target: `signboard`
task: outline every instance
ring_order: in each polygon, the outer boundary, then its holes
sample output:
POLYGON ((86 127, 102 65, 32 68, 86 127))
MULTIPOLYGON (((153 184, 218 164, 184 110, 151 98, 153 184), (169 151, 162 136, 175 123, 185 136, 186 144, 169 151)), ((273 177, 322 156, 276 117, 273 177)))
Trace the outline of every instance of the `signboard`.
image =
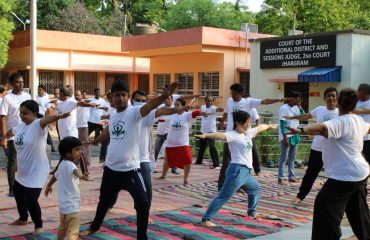
POLYGON ((260 48, 260 69, 275 68, 281 68, 304 67, 310 66, 323 67, 331 67, 336 65, 336 35, 331 35, 327 36, 299 37, 285 39, 261 41, 260 48))

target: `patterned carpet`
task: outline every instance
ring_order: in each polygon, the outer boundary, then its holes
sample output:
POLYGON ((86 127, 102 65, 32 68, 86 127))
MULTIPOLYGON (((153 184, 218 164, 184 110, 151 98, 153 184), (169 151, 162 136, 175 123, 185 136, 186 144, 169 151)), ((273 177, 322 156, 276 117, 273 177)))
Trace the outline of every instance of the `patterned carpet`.
MULTIPOLYGON (((154 206, 151 212, 153 223, 149 225, 148 233, 149 239, 192 239, 196 240, 209 239, 247 239, 296 227, 312 220, 312 210, 315 197, 325 179, 321 178, 317 180, 311 192, 300 207, 293 207, 291 203, 295 197, 300 183, 288 184, 282 186, 277 184, 275 171, 263 171, 261 175, 256 178, 260 184, 260 201, 257 209, 259 216, 258 221, 247 216, 247 195, 240 193, 235 194, 225 206, 220 210, 212 221, 218 226, 209 228, 198 225, 207 206, 217 193, 217 183, 213 181, 195 183, 187 186, 179 184, 164 184, 163 182, 154 180, 154 206), (182 206, 178 203, 186 203, 182 206)), ((126 200, 131 201, 127 194, 123 193, 124 197, 120 197, 120 202, 125 202, 125 206, 117 204, 119 211, 106 217, 100 232, 80 239, 99 239, 103 240, 118 239, 136 239, 136 219, 132 205, 127 206, 126 200)), ((97 201, 97 192, 100 179, 95 172, 96 178, 93 185, 85 188, 82 200, 82 223, 86 223, 93 218, 97 201)), ((55 239, 57 223, 53 219, 54 229, 49 230, 37 237, 27 234, 17 236, 4 238, 13 240, 34 239, 55 239)), ((191 173, 201 174, 202 166, 191 173)), ((3 225, 0 229, 5 235, 6 225, 3 225)), ((89 224, 82 224, 81 231, 87 228, 89 224)), ((53 206, 54 216, 59 217, 55 212, 57 206, 53 206)), ((177 176, 178 180, 181 181, 181 176, 177 176)), ((50 201, 49 206, 54 205, 50 201)), ((32 227, 31 223, 26 227, 32 227)), ((94 172, 100 169, 93 169, 94 172)), ((370 198, 367 199, 370 205, 370 198)), ((0 209, 1 213, 5 209, 0 209)), ((45 202, 41 203, 45 206, 45 202)))

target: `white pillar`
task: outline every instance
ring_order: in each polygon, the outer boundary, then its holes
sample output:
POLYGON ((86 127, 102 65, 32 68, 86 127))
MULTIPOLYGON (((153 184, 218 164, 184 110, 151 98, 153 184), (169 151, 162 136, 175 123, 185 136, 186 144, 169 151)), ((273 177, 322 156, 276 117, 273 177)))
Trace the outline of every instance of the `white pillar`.
POLYGON ((36 67, 37 67, 36 61, 37 47, 37 41, 36 43, 37 35, 37 7, 36 0, 31 0, 31 32, 31 52, 30 57, 31 55, 30 63, 31 61, 30 78, 30 86, 32 99, 35 99, 36 97, 37 92, 38 82, 36 71, 37 71, 36 67))

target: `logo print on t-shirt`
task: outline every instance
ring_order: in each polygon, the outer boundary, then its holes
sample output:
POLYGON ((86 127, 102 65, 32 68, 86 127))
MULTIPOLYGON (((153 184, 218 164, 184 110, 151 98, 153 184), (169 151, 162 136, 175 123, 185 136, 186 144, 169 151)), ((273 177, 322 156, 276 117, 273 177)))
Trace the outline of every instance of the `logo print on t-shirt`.
POLYGON ((182 127, 181 121, 179 120, 175 120, 173 124, 172 123, 172 128, 173 128, 177 129, 182 127))
POLYGON ((125 123, 123 121, 119 121, 114 123, 113 122, 113 126, 112 135, 115 136, 119 137, 120 135, 124 136, 126 131, 125 132, 124 127, 125 123))
POLYGON ((26 133, 21 133, 23 134, 18 135, 16 140, 15 143, 17 145, 20 147, 23 146, 24 142, 23 143, 24 135, 26 133))
POLYGON ((247 141, 245 145, 247 149, 247 151, 249 151, 253 148, 253 144, 249 141, 247 141))
POLYGON ((240 111, 240 110, 239 106, 235 105, 233 106, 232 107, 232 113, 240 111))

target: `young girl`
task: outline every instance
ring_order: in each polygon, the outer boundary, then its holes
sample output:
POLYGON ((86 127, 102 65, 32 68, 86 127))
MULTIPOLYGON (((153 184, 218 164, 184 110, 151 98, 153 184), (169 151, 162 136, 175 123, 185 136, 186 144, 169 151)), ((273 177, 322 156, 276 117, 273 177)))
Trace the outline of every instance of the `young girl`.
POLYGON ((45 190, 45 196, 52 192, 52 186, 58 179, 58 202, 60 214, 60 223, 58 230, 57 240, 63 240, 66 236, 68 240, 73 240, 78 239, 80 223, 80 198, 79 179, 89 180, 87 173, 83 174, 79 171, 76 165, 80 159, 81 153, 81 143, 77 138, 69 136, 62 140, 59 145, 59 152, 63 160, 60 164, 56 172, 50 180, 45 190))
MULTIPOLYGON (((165 179, 168 171, 169 167, 173 168, 174 167, 184 169, 184 184, 188 184, 188 178, 192 162, 192 151, 189 145, 189 123, 198 116, 202 113, 198 110, 191 112, 186 112, 183 110, 179 113, 171 115, 170 124, 170 129, 167 136, 166 157, 164 162, 162 176, 157 179, 165 179)), ((175 101, 175 108, 180 109, 185 107, 186 103, 184 99, 180 98, 175 101)))
POLYGON ((251 129, 250 126, 251 122, 249 112, 241 111, 233 113, 234 130, 223 133, 212 133, 197 135, 195 137, 202 139, 206 138, 225 141, 228 143, 231 155, 231 161, 226 171, 226 176, 225 181, 219 193, 211 203, 202 219, 202 225, 209 226, 215 226, 211 221, 212 218, 217 212, 232 196, 239 188, 243 189, 248 195, 248 215, 252 217, 256 217, 256 208, 258 203, 259 185, 256 180, 252 177, 251 172, 253 168, 252 163, 252 146, 253 148, 252 138, 261 132, 270 129, 276 129, 278 125, 269 125, 263 124, 251 129))
POLYGON ((48 130, 47 125, 60 119, 68 118, 69 113, 65 113, 61 115, 50 116, 37 119, 39 108, 37 102, 33 100, 27 100, 20 104, 20 117, 22 121, 18 126, 8 131, 7 137, 15 136, 14 142, 17 153, 17 174, 14 186, 14 194, 18 211, 20 216, 18 220, 14 221, 11 225, 26 225, 28 222, 28 212, 31 216, 31 218, 35 225, 34 235, 42 233, 42 228, 43 224, 41 216, 41 210, 38 201, 39 196, 48 176, 50 168, 46 151, 46 141, 48 130))

